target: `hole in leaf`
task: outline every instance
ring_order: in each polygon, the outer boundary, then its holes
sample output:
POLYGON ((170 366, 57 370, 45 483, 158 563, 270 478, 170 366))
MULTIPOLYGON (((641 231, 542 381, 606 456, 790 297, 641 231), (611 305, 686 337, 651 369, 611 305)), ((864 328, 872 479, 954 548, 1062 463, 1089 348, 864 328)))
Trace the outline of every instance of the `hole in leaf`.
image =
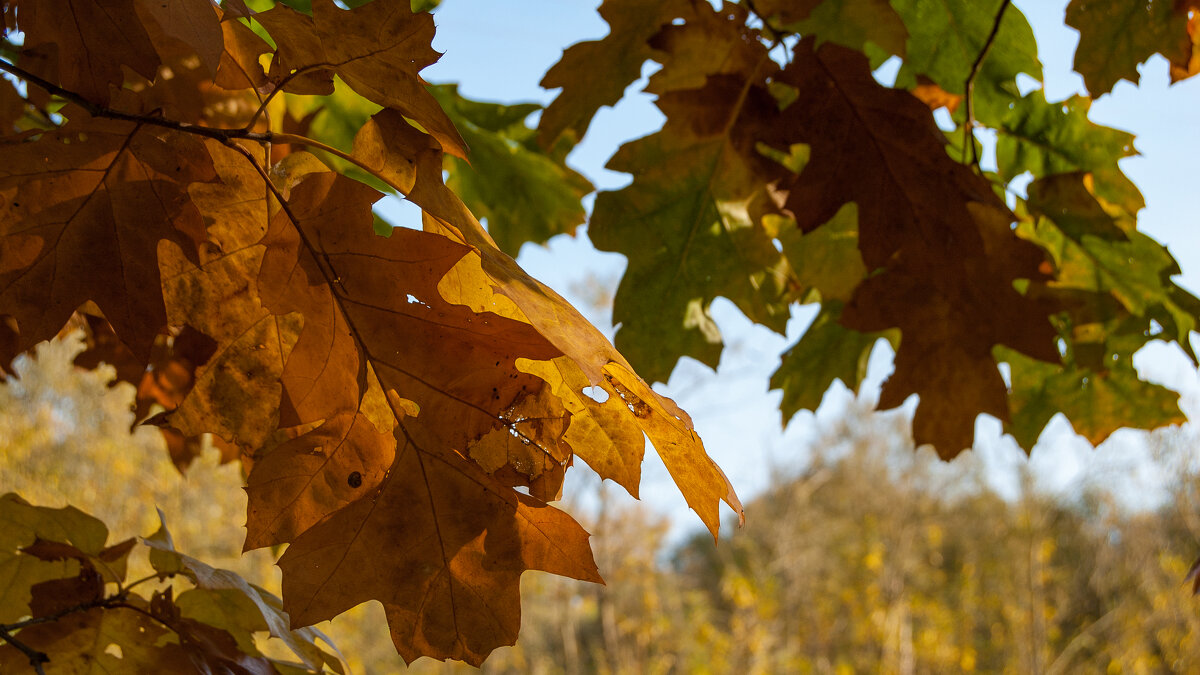
POLYGON ((104 653, 118 659, 123 659, 123 651, 120 645, 114 643, 110 643, 104 648, 104 653))
POLYGON ((362 475, 359 471, 353 471, 348 477, 347 481, 349 486, 353 488, 361 487, 363 482, 362 475))
POLYGON ((582 388, 582 393, 586 396, 599 403, 603 403, 607 401, 609 397, 609 393, 599 386, 590 386, 582 388))

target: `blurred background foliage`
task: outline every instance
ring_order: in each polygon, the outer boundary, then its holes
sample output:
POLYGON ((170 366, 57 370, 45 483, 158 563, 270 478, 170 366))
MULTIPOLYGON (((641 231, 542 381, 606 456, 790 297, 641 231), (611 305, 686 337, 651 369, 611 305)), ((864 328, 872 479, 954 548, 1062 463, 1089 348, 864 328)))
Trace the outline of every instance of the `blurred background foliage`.
MULTIPOLYGON (((874 414, 870 401, 855 401, 811 444, 811 461, 747 504, 748 526, 725 535, 714 549, 710 536, 674 537, 668 521, 597 484, 590 505, 567 505, 593 533, 597 561, 609 585, 601 587, 535 573, 524 576, 524 620, 519 646, 500 650, 483 665, 488 673, 853 673, 857 672, 1126 673, 1181 672, 1200 661, 1200 607, 1182 582, 1200 546, 1200 478, 1188 463, 1197 439, 1189 426, 1148 435, 1155 459, 1173 477, 1156 509, 1130 510, 1104 481, 1091 481, 1066 498, 1039 491, 1027 469, 1016 496, 1002 497, 988 486, 982 462, 971 452, 950 465, 907 444, 909 420, 902 413, 874 414)), ((155 504, 165 511, 181 550, 274 590, 280 587, 270 550, 240 554, 245 502, 239 466, 218 464, 219 452, 210 449, 182 475, 174 468, 155 429, 130 429, 133 388, 113 383, 112 369, 82 370, 71 363, 83 346, 78 336, 66 336, 15 362, 17 376, 0 385, 0 492, 16 491, 32 503, 49 506, 72 504, 106 521, 115 540, 156 530, 155 504)), ((378 605, 366 605, 323 626, 357 673, 402 672, 378 605)), ((421 660, 408 670, 420 673, 468 672, 467 666, 421 660)))

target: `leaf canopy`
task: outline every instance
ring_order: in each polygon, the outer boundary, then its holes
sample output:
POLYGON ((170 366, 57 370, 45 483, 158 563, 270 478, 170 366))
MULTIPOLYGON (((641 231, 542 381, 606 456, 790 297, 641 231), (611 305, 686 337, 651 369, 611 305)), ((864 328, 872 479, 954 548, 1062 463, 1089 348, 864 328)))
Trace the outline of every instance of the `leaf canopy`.
MULTIPOLYGON (((816 407, 835 378, 856 389, 880 336, 897 351, 879 406, 893 408, 918 395, 913 435, 949 459, 973 443, 976 416, 993 414, 1027 450, 1056 412, 1094 443, 1122 427, 1150 428, 1182 421, 1175 393, 1137 378, 1132 355, 1152 339, 1175 341, 1190 355, 1200 302, 1173 281, 1180 267, 1164 247, 1136 229, 1143 198, 1118 163, 1136 153, 1131 135, 1091 123, 1087 96, 1051 102, 1036 88, 1021 95, 1018 79, 1042 77, 1033 30, 1009 1, 856 0, 603 2, 608 35, 569 47, 541 84, 558 92, 547 106, 477 102, 420 75, 435 60, 433 2, 130 0, 59 4, 19 0, 2 4, 0 106, 0 366, 67 327, 84 328, 91 348, 77 364, 111 363, 138 388, 138 421, 162 428, 178 466, 188 465, 206 434, 248 473, 247 549, 284 545, 282 600, 176 552, 165 528, 147 541, 157 574, 186 576, 196 588, 138 598, 119 591, 131 542, 106 546, 104 527, 74 511, 50 511, 4 497, 0 554, 0 622, 35 614, 57 619, 19 626, 22 642, 70 664, 109 664, 100 643, 130 644, 129 662, 168 672, 184 661, 236 672, 274 672, 279 665, 256 650, 251 635, 266 628, 313 670, 342 667, 302 627, 372 599, 383 604, 398 653, 478 663, 518 635, 520 577, 527 569, 600 582, 585 530, 554 502, 576 457, 637 496, 647 439, 708 531, 717 534, 722 501, 741 518, 741 503, 682 410, 649 384, 666 380, 683 356, 717 367, 724 346, 710 306, 723 296, 754 321, 782 334, 796 304, 821 303, 815 321, 783 356, 770 384, 782 390, 782 418, 816 407), (562 297, 526 273, 513 258, 523 245, 573 231, 586 220, 595 246, 629 259, 614 302, 615 347, 562 297), (626 188, 599 192, 589 217, 582 201, 594 188, 566 162, 601 107, 617 103, 651 60, 659 66, 643 83, 666 119, 659 131, 617 149, 608 168, 632 175, 626 188), (372 211, 386 194, 419 206, 421 219, 394 230, 372 211), (996 167, 982 168, 975 130, 997 131, 996 167), (894 85, 881 84, 875 70, 889 56, 901 62, 894 85)), ((1066 22, 1081 32, 1075 65, 1096 97, 1156 52, 1169 58, 1176 80, 1196 72, 1194 2, 1072 0, 1066 22)), ((29 654, 4 646, 0 665, 20 664, 29 654)))

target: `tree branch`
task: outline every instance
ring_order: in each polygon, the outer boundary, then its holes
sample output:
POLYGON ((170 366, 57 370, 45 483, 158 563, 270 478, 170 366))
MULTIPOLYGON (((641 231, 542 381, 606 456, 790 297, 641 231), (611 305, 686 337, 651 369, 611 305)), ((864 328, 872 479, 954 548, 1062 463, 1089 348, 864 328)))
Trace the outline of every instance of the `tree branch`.
POLYGON ((48 655, 33 649, 13 636, 13 632, 35 625, 54 622, 70 614, 89 611, 98 607, 110 608, 118 604, 124 603, 127 590, 119 592, 115 595, 72 606, 47 615, 28 619, 11 624, 0 624, 0 640, 8 643, 28 657, 31 665, 39 675, 46 675, 41 665, 50 661, 48 655))
POLYGON ((336 148, 316 140, 296 134, 252 131, 248 128, 224 129, 203 126, 150 115, 127 113, 96 104, 76 93, 53 84, 15 65, 0 59, 0 69, 37 86, 50 93, 78 105, 94 117, 114 119, 155 126, 214 139, 228 145, 234 140, 246 140, 262 143, 291 144, 302 145, 321 150, 353 164, 377 178, 399 194, 407 196, 406 192, 357 158, 336 148))
POLYGON ((973 92, 974 82, 980 70, 982 64, 994 42, 1000 28, 1003 16, 1007 8, 1011 4, 1011 0, 1002 0, 994 19, 992 28, 970 69, 964 88, 964 93, 966 100, 966 119, 964 123, 963 140, 963 160, 965 164, 969 147, 971 164, 978 166, 979 160, 975 147, 973 133, 975 122, 973 92))
POLYGON ((9 631, 7 626, 0 626, 0 640, 6 642, 24 654, 29 660, 31 666, 38 675, 46 675, 42 665, 51 661, 46 653, 35 650, 12 636, 9 631))

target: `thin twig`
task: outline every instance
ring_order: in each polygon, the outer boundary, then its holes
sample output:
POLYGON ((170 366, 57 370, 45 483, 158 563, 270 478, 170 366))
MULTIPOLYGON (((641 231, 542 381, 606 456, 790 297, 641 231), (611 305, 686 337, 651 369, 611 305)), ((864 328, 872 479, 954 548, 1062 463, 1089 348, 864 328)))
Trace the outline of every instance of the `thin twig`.
POLYGON ((49 662, 50 660, 47 654, 34 649, 13 637, 5 627, 0 626, 0 640, 6 642, 24 654, 29 660, 31 666, 38 675, 46 675, 42 665, 49 662))
POLYGON ((1007 8, 1011 4, 1011 0, 1002 0, 995 16, 992 28, 975 60, 972 65, 965 83, 964 90, 966 101, 966 119, 964 123, 963 138, 963 162, 966 163, 968 148, 970 153, 971 164, 978 167, 979 159, 975 146, 973 134, 975 123, 973 91, 974 83, 982 64, 995 40, 1001 25, 1003 16, 1007 8))
POLYGON ((313 65, 300 68, 284 77, 263 99, 260 95, 260 106, 252 116, 250 120, 242 129, 249 131, 255 124, 265 111, 267 106, 279 92, 283 91, 284 87, 292 80, 301 75, 313 71, 328 67, 324 65, 313 65))
POLYGON ((214 139, 226 144, 233 140, 247 140, 260 143, 302 145, 321 150, 353 164, 376 177, 400 194, 407 194, 400 187, 380 176, 377 171, 352 155, 322 142, 297 134, 252 131, 247 128, 233 129, 214 128, 148 115, 128 113, 111 109, 94 103, 73 92, 53 84, 6 61, 0 59, 0 69, 36 85, 50 93, 78 105, 94 117, 108 118, 161 127, 214 139))
POLYGON ((7 642, 27 656, 36 673, 46 675, 40 664, 49 662, 49 657, 44 653, 33 649, 13 636, 13 632, 35 625, 55 622, 70 614, 89 611, 99 607, 110 608, 124 602, 127 589, 113 596, 91 601, 68 607, 47 615, 32 618, 10 624, 0 624, 0 640, 7 642))
MULTIPOLYGON (((219 129, 157 117, 127 113, 101 106, 71 91, 54 84, 0 58, 0 69, 36 85, 48 92, 76 104, 93 116, 151 125, 214 139, 244 155, 260 175, 300 234, 303 245, 316 257, 319 250, 308 240, 298 221, 264 169, 247 149, 233 141, 244 140, 261 143, 287 143, 304 145, 325 151, 357 166, 380 180, 399 194, 407 196, 407 192, 356 157, 316 140, 295 134, 251 131, 247 129, 219 129)), ((319 268, 329 284, 340 307, 342 299, 336 289, 340 287, 337 273, 319 264, 319 268)), ((350 321, 349 314, 343 308, 342 313, 347 320, 351 332, 369 362, 375 360, 350 321)), ((548 455, 554 455, 517 429, 515 422, 502 418, 497 418, 519 437, 529 441, 548 455)), ((481 407, 461 399, 455 400, 486 413, 493 414, 481 407)), ((402 416, 399 411, 394 411, 398 419, 402 416)))
POLYGON ((150 125, 193 134, 225 142, 236 139, 248 140, 263 143, 297 143, 324 150, 361 166, 361 162, 338 150, 318 141, 294 134, 277 134, 269 131, 257 132, 246 129, 220 129, 149 115, 128 113, 101 106, 69 90, 64 89, 4 60, 0 60, 0 69, 37 86, 51 94, 58 96, 82 108, 92 116, 150 125))

